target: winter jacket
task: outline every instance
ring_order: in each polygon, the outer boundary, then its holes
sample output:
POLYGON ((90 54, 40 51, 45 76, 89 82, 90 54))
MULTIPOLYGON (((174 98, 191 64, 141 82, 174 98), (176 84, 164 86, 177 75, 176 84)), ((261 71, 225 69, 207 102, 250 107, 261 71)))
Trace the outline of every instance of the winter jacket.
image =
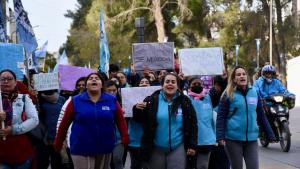
POLYGON ((41 110, 41 114, 40 115, 42 123, 45 125, 47 132, 46 138, 47 142, 52 144, 55 138, 56 134, 56 128, 60 112, 65 102, 66 101, 64 97, 59 96, 57 102, 53 103, 46 101, 40 105, 41 110))
MULTIPOLYGON (((39 121, 37 111, 35 106, 30 98, 27 94, 25 96, 23 100, 23 94, 18 94, 12 102, 12 135, 7 135, 6 140, 0 139, 0 163, 13 164, 19 164, 33 157, 33 148, 30 141, 28 136, 25 134, 33 129, 38 125, 39 121)), ((5 106, 2 107, 5 108, 5 106)))
POLYGON ((73 122, 71 131, 70 146, 71 154, 75 155, 88 156, 94 156, 104 154, 112 153, 114 147, 115 141, 115 134, 114 130, 116 121, 118 126, 121 133, 122 139, 122 144, 128 145, 128 139, 127 128, 126 123, 123 116, 123 112, 120 106, 115 97, 111 95, 106 93, 102 93, 100 99, 95 103, 91 101, 86 91, 81 94, 74 97, 67 107, 66 111, 58 130, 54 145, 56 150, 60 150, 63 142, 65 138, 68 128, 71 122, 73 122))
POLYGON ((273 78, 271 83, 266 82, 266 80, 262 77, 261 77, 255 81, 253 85, 257 90, 263 98, 276 94, 281 94, 288 93, 287 89, 284 87, 280 80, 273 78))
POLYGON ((225 93, 222 97, 220 102, 219 107, 217 118, 217 140, 223 140, 225 139, 241 141, 253 141, 257 140, 258 136, 258 123, 267 134, 268 138, 271 140, 275 140, 275 136, 265 115, 264 111, 262 107, 262 102, 256 90, 251 87, 244 91, 238 89, 234 92, 232 101, 228 99, 230 98, 225 93))
MULTIPOLYGON (((183 94, 179 93, 177 97, 173 100, 171 105, 169 114, 173 117, 178 114, 182 114, 182 128, 183 138, 182 142, 183 142, 186 149, 191 148, 196 150, 197 144, 197 131, 198 133, 196 113, 194 109, 189 98, 183 94)), ((144 134, 143 132, 141 147, 141 159, 144 161, 148 161, 151 157, 152 152, 155 146, 154 141, 157 134, 158 122, 157 117, 158 113, 158 109, 161 99, 159 98, 162 90, 158 90, 151 95, 148 103, 145 109, 145 117, 142 119, 147 119, 143 124, 144 134)), ((170 130, 171 126, 168 126, 165 137, 169 139, 169 151, 172 151, 172 141, 170 136, 171 134, 170 130)))

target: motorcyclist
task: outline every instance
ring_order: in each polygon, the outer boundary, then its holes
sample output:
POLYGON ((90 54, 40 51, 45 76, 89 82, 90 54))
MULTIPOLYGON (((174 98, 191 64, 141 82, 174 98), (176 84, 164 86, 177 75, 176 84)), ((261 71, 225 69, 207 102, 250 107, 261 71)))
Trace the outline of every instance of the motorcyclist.
POLYGON ((262 76, 257 79, 254 83, 253 86, 257 89, 260 94, 262 98, 265 98, 272 95, 277 94, 286 94, 284 95, 289 96, 293 95, 292 93, 288 92, 288 91, 282 83, 281 81, 275 78, 276 72, 276 70, 274 66, 270 65, 266 65, 262 68, 261 72, 262 76))

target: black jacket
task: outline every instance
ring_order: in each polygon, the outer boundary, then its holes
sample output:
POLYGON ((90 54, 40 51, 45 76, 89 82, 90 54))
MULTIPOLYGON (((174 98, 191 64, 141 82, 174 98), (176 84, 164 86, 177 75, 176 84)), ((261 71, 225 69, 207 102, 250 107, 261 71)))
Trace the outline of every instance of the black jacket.
MULTIPOLYGON (((154 141, 157 124, 156 115, 157 115, 158 107, 159 95, 161 90, 158 90, 151 95, 147 100, 147 105, 143 113, 145 116, 143 121, 143 125, 144 133, 142 137, 141 150, 141 161, 148 161, 151 157, 152 152, 154 148, 154 141)), ((194 109, 189 98, 183 94, 180 94, 173 102, 171 110, 171 114, 175 113, 180 106, 182 108, 183 116, 184 143, 185 149, 191 148, 196 150, 197 144, 197 135, 198 131, 196 114, 194 109)))

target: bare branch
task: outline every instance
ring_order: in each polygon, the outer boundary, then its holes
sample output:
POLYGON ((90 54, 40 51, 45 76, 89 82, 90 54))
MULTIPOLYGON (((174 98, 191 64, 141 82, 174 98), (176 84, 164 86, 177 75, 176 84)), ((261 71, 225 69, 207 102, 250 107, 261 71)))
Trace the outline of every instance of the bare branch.
POLYGON ((175 2, 171 2, 167 0, 168 1, 164 1, 166 2, 161 6, 162 10, 167 4, 176 4, 177 5, 179 3, 175 2))
POLYGON ((282 4, 281 3, 281 8, 286 8, 284 7, 292 1, 290 0, 287 1, 282 4))
POLYGON ((110 19, 110 20, 113 24, 115 22, 119 19, 126 16, 127 15, 137 10, 149 10, 151 11, 152 9, 148 7, 139 7, 135 8, 132 8, 128 10, 122 12, 115 16, 111 18, 110 19))
POLYGON ((178 7, 180 11, 181 15, 180 14, 180 18, 184 18, 185 17, 189 18, 193 15, 192 11, 188 8, 187 7, 187 0, 178 0, 178 7))

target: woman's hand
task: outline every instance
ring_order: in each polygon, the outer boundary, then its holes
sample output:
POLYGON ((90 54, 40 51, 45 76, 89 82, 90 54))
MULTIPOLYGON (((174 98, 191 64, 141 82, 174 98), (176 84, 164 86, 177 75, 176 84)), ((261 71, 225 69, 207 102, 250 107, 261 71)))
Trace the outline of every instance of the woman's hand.
POLYGON ((136 108, 139 109, 144 110, 142 109, 146 108, 146 102, 142 102, 144 103, 140 103, 136 104, 136 108))
POLYGON ((6 114, 3 110, 1 113, 0 111, 0 121, 4 121, 6 118, 6 114))
POLYGON ((194 156, 196 153, 197 152, 193 149, 189 149, 191 148, 187 149, 187 155, 194 156))
POLYGON ((218 141, 219 145, 225 146, 226 145, 226 141, 224 140, 220 140, 218 141))
POLYGON ((7 135, 11 135, 12 131, 12 128, 13 127, 9 126, 8 127, 4 129, 0 129, 0 137, 6 137, 7 135))

